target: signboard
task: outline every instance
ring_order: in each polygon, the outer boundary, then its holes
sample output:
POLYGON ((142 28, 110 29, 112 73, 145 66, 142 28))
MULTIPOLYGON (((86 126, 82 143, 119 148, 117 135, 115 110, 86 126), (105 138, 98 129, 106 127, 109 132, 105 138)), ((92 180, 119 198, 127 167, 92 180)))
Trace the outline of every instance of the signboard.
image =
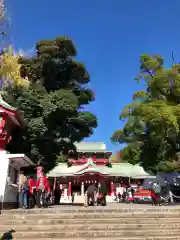
POLYGON ((151 200, 151 191, 142 189, 138 191, 139 192, 134 193, 134 199, 137 200, 138 199, 144 201, 149 200, 147 201, 151 200))
POLYGON ((37 167, 37 172, 36 173, 37 179, 43 176, 43 168, 44 167, 41 166, 37 167))

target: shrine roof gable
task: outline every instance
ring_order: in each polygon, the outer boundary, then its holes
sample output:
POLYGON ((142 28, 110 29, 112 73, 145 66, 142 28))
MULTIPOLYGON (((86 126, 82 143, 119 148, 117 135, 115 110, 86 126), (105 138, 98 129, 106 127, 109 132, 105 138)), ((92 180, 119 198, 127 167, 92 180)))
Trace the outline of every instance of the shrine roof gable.
POLYGON ((0 108, 3 109, 15 112, 16 110, 17 109, 11 106, 7 103, 0 97, 0 108))
POLYGON ((24 127, 24 120, 20 113, 19 113, 17 109, 11 106, 2 99, 0 95, 0 113, 6 113, 11 120, 17 125, 21 127, 24 127))

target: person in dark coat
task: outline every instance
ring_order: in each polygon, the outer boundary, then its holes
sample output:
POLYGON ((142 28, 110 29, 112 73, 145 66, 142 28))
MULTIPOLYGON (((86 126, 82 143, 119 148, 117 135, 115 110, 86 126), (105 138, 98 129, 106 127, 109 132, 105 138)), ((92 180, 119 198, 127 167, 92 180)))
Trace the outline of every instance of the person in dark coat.
POLYGON ((154 183, 152 184, 151 195, 152 201, 152 205, 157 205, 155 206, 159 205, 160 207, 161 203, 161 194, 160 196, 161 192, 161 187, 159 183, 154 183))
POLYGON ((75 195, 75 194, 72 190, 71 195, 71 200, 73 206, 75 195))
POLYGON ((60 202, 62 192, 60 188, 60 184, 59 181, 57 181, 54 192, 55 200, 55 205, 58 205, 60 202))
POLYGON ((31 208, 35 207, 36 203, 36 182, 33 177, 34 176, 30 176, 29 181, 28 179, 29 191, 29 208, 31 208))
POLYGON ((87 201, 89 206, 90 200, 91 199, 93 207, 95 203, 95 195, 97 192, 97 187, 94 185, 90 185, 87 189, 87 201))
POLYGON ((103 184, 99 183, 98 190, 98 194, 102 196, 101 201, 100 199, 100 203, 104 206, 108 205, 107 204, 106 200, 107 192, 107 188, 105 184, 103 184))

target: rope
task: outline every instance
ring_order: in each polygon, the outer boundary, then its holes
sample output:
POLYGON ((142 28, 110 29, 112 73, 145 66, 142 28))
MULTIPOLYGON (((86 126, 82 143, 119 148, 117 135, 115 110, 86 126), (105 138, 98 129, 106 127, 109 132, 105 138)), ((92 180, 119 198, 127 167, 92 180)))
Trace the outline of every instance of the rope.
POLYGON ((174 195, 171 191, 172 196, 176 198, 180 199, 180 196, 178 196, 174 195))
POLYGON ((163 197, 161 196, 162 199, 166 201, 170 199, 170 196, 163 197))

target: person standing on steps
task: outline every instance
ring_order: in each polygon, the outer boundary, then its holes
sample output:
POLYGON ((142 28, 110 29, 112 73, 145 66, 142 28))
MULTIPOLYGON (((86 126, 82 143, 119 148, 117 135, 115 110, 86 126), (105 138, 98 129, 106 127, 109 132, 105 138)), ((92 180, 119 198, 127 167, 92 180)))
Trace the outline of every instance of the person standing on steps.
POLYGON ((99 199, 97 201, 97 206, 100 202, 101 205, 106 206, 107 204, 106 198, 107 194, 107 188, 105 184, 103 183, 99 183, 98 186, 98 197, 99 199))
POLYGON ((46 194, 50 194, 50 186, 47 178, 43 172, 43 175, 39 177, 39 179, 37 181, 36 189, 37 193, 37 197, 36 202, 38 208, 43 207, 44 202, 43 201, 45 200, 46 194))
POLYGON ((18 187, 19 201, 19 208, 28 208, 28 191, 29 189, 27 177, 25 176, 23 171, 21 171, 19 177, 18 187))
POLYGON ((55 201, 55 205, 59 205, 60 203, 61 196, 62 194, 62 190, 61 190, 59 181, 57 181, 56 184, 54 192, 55 201))
POLYGON ((31 176, 28 181, 29 187, 29 208, 32 208, 36 206, 36 182, 32 176, 31 176))
POLYGON ((134 200, 133 195, 133 191, 131 187, 129 187, 127 191, 127 195, 128 203, 133 203, 134 200))
POLYGON ((152 186, 151 195, 152 201, 152 205, 158 206, 156 205, 159 205, 160 207, 161 203, 161 194, 160 196, 161 192, 161 187, 159 182, 155 183, 153 183, 152 186))
POLYGON ((90 199, 92 204, 94 207, 95 201, 95 196, 97 192, 97 187, 94 185, 90 185, 87 189, 87 201, 89 206, 90 204, 90 199))
POLYGON ((73 206, 74 203, 75 193, 72 191, 71 194, 71 202, 73 206))

